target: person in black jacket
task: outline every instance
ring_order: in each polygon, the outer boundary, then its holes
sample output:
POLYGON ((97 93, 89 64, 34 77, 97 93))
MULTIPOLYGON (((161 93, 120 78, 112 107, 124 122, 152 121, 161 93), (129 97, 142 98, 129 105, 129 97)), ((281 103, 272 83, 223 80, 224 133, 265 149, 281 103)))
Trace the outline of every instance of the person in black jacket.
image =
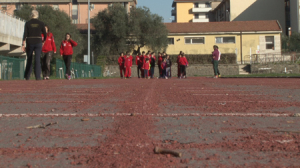
POLYGON ((169 78, 171 78, 171 69, 172 63, 169 55, 167 55, 166 59, 167 57, 166 62, 166 76, 169 78))
POLYGON ((151 53, 150 62, 151 65, 150 70, 150 75, 153 80, 154 77, 154 73, 155 63, 156 59, 155 54, 154 52, 151 53))
POLYGON ((44 23, 38 20, 38 15, 39 17, 38 11, 34 10, 32 10, 31 15, 31 20, 25 23, 25 24, 22 47, 23 52, 26 52, 27 56, 27 62, 24 77, 26 80, 30 80, 30 75, 32 70, 32 66, 33 52, 35 53, 35 76, 36 80, 40 80, 41 78, 41 66, 40 59, 42 51, 42 47, 44 42, 44 40, 41 35, 42 34, 43 34, 45 38, 47 36, 44 23), (25 46, 25 41, 26 43, 26 49, 25 46))

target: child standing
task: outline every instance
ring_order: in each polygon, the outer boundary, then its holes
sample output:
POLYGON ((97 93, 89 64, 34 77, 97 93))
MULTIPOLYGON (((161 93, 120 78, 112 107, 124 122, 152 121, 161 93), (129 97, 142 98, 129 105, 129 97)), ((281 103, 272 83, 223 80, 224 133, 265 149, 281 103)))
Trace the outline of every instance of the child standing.
POLYGON ((132 63, 132 58, 131 60, 130 55, 127 55, 125 59, 125 65, 124 63, 125 73, 125 79, 128 78, 130 78, 131 69, 132 63))
POLYGON ((146 60, 143 66, 145 79, 149 78, 148 77, 148 73, 150 68, 150 64, 149 59, 146 59, 146 60))
POLYGON ((161 63, 162 75, 163 78, 168 79, 168 77, 166 75, 166 65, 167 67, 166 62, 166 58, 163 59, 165 60, 161 63))
POLYGON ((169 55, 167 55, 166 64, 166 76, 169 78, 171 78, 171 69, 172 63, 169 55))
POLYGON ((159 70, 159 78, 163 77, 162 76, 162 73, 161 64, 163 61, 162 55, 159 51, 158 56, 159 54, 158 59, 158 63, 157 63, 159 70))
POLYGON ((186 78, 186 68, 188 65, 188 63, 184 53, 183 52, 179 60, 179 61, 181 72, 180 78, 186 78))
POLYGON ((142 65, 140 61, 140 55, 142 54, 138 53, 136 57, 136 61, 137 69, 138 78, 140 78, 140 72, 142 69, 141 70, 142 66, 142 65))
POLYGON ((120 76, 123 80, 123 71, 125 76, 125 66, 124 68, 125 62, 124 54, 123 51, 120 55, 119 59, 118 60, 119 67, 120 69, 120 76))
POLYGON ((60 49, 60 55, 62 56, 65 63, 66 69, 66 79, 71 80, 71 71, 70 69, 72 57, 73 51, 73 47, 77 46, 77 43, 71 39, 71 35, 68 33, 66 33, 65 38, 65 39, 66 40, 62 41, 60 49))

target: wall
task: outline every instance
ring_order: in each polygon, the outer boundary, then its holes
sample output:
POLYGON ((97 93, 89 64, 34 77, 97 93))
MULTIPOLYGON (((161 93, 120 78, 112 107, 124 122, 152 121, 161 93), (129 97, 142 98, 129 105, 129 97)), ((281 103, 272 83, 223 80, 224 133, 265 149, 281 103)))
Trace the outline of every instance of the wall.
POLYGON ((291 73, 300 73, 300 65, 296 64, 252 64, 251 67, 251 73, 255 73, 253 74, 260 73, 283 73, 285 70, 286 67, 287 72, 291 71, 291 73), (259 70, 259 68, 271 68, 271 70, 259 70))
MULTIPOLYGON (((213 76, 214 74, 213 69, 213 65, 211 64, 205 64, 203 65, 197 64, 193 65, 190 65, 187 69, 187 77, 198 76, 213 76)), ((219 68, 221 75, 238 75, 239 73, 239 69, 238 65, 219 65, 219 68)), ((107 75, 108 69, 111 76, 112 77, 120 77, 120 73, 119 66, 117 65, 109 65, 105 67, 103 71, 103 76, 106 77, 107 75)), ((175 77, 177 76, 177 65, 173 66, 172 65, 171 71, 172 69, 172 76, 175 77)), ((134 65, 132 68, 132 77, 137 77, 137 67, 134 65)), ((155 71, 155 75, 153 76, 158 77, 158 68, 156 64, 155 71)))
POLYGON ((300 14, 299 10, 300 0, 290 0, 290 17, 292 32, 299 32, 300 34, 300 28, 299 30, 300 26, 299 28, 300 24, 299 26, 300 22, 299 20, 300 18, 300 14))
MULTIPOLYGON (((87 22, 88 16, 88 4, 84 4, 80 3, 82 4, 78 4, 79 20, 79 24, 85 24, 89 22, 87 22)), ((104 9, 108 8, 108 4, 100 4, 92 3, 94 4, 94 8, 90 13, 90 18, 91 18, 95 17, 98 13, 99 12, 103 11, 104 9)))
POLYGON ((233 21, 264 20, 278 20, 280 23, 282 27, 283 33, 285 33, 286 29, 285 30, 286 25, 285 18, 285 5, 284 0, 230 0, 230 20, 233 21))
POLYGON ((194 6, 194 4, 192 3, 176 3, 176 18, 178 23, 183 22, 192 22, 192 20, 194 17, 193 12, 192 14, 192 9, 194 6))
MULTIPOLYGON (((205 44, 185 44, 185 37, 192 35, 177 35, 168 36, 168 38, 174 38, 174 45, 168 45, 167 52, 169 54, 178 54, 181 50, 186 54, 211 54, 213 50, 213 45, 218 45, 221 52, 224 53, 237 53, 237 61, 241 61, 241 52, 240 41, 241 37, 240 34, 214 35, 202 35, 195 35, 192 37, 205 37, 205 44), (220 44, 215 42, 215 37, 231 37, 234 36, 236 41, 235 43, 226 43, 220 44), (176 40, 181 39, 178 41, 176 40)), ((277 53, 281 52, 281 43, 280 34, 242 34, 242 51, 243 59, 250 59, 246 56, 250 56, 250 47, 251 49, 251 54, 256 54, 257 46, 261 49, 260 54, 271 53, 277 53), (275 50, 265 50, 265 36, 275 36, 275 50)))

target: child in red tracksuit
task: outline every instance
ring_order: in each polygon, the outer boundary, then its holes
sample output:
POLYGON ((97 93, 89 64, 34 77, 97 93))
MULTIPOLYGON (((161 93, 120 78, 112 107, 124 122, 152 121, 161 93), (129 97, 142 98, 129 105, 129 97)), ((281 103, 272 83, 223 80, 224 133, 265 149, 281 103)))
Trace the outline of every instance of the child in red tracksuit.
POLYGON ((188 66, 188 62, 186 58, 184 53, 183 52, 181 57, 180 57, 179 61, 181 72, 180 78, 186 78, 186 67, 188 66))
POLYGON ((120 69, 120 77, 123 78, 123 71, 125 76, 125 69, 124 64, 125 66, 125 59, 123 51, 120 55, 119 59, 118 60, 119 67, 120 69))
POLYGON ((42 49, 43 55, 41 63, 42 63, 42 69, 43 79, 45 80, 49 80, 50 72, 50 63, 52 59, 54 53, 56 53, 56 47, 53 34, 50 31, 49 27, 46 25, 45 24, 45 28, 47 35, 46 39, 44 36, 44 34, 42 34, 42 38, 44 42, 45 41, 43 46, 42 49))
POLYGON ((125 70, 125 79, 128 78, 130 78, 131 70, 132 62, 132 58, 130 58, 130 55, 127 55, 125 58, 125 62, 124 66, 125 70))
MULTIPOLYGON (((129 73, 127 78, 131 78, 131 70, 133 59, 132 54, 131 56, 129 52, 127 52, 125 57, 125 59, 128 55, 131 61, 131 64, 129 70, 129 72, 127 73, 129 73)), ((125 75, 125 77, 126 77, 126 76, 125 75)))
POLYGON ((148 78, 149 80, 148 76, 148 73, 150 68, 150 64, 149 59, 146 59, 145 63, 144 64, 142 69, 144 70, 144 75, 146 80, 148 78))
MULTIPOLYGON (((145 50, 144 52, 143 50, 142 55, 140 55, 140 63, 141 67, 143 67, 145 60, 145 50)), ((143 79, 145 75, 144 74, 144 70, 145 69, 141 68, 141 76, 143 79)))
POLYGON ((163 60, 162 55, 159 51, 158 56, 159 54, 158 58, 158 62, 157 65, 158 63, 159 73, 159 77, 160 79, 162 77, 162 73, 161 64, 163 60))
POLYGON ((65 38, 65 39, 66 40, 62 41, 60 49, 60 55, 62 56, 66 66, 66 79, 70 80, 71 78, 71 73, 70 69, 72 57, 73 51, 73 47, 77 46, 77 43, 71 39, 71 35, 68 33, 66 33, 65 38))

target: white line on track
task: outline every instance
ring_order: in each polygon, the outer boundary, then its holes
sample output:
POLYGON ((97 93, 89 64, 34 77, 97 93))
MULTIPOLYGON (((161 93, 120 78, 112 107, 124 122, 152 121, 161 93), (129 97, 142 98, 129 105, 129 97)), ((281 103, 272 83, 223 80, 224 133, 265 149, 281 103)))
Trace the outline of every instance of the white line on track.
MULTIPOLYGON (((271 113, 189 113, 185 114, 175 113, 164 114, 160 113, 154 114, 150 114, 134 113, 134 116, 144 116, 163 117, 173 117, 192 116, 227 116, 246 117, 289 117, 293 116, 293 114, 289 114, 271 113)), ((0 114, 0 118, 5 117, 17 117, 15 118, 22 117, 101 117, 108 116, 106 117, 125 116, 130 116, 133 114, 131 113, 107 113, 93 114, 89 113, 85 114, 69 113, 65 113, 63 114, 0 114)))

